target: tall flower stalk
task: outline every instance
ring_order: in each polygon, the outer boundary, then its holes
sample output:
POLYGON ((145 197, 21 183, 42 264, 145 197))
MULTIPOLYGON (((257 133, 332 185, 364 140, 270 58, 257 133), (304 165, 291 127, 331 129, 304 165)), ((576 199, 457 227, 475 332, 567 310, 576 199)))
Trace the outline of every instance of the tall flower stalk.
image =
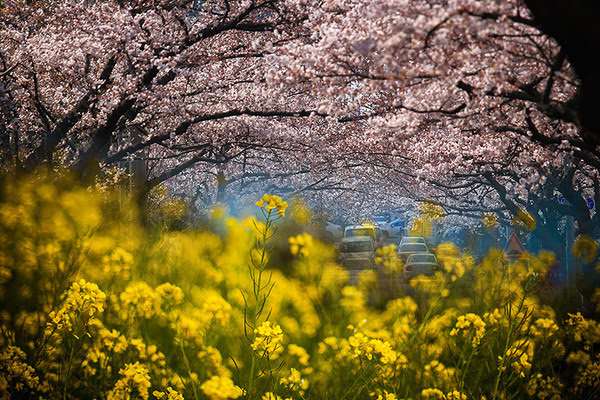
MULTIPOLYGON (((249 269, 251 278, 253 282, 253 289, 254 309, 250 315, 251 321, 249 324, 247 317, 245 323, 252 330, 251 343, 254 345, 258 334, 258 323, 270 291, 271 282, 270 277, 265 285, 263 278, 263 274, 267 268, 272 248, 268 248, 268 243, 276 233, 278 220, 285 216, 285 210, 288 204, 278 196, 265 194, 256 204, 260 209, 260 213, 257 213, 257 220, 255 224, 257 235, 254 252, 251 253, 251 259, 252 265, 249 269)), ((250 369, 248 380, 247 391, 248 400, 251 398, 255 375, 254 375, 258 357, 256 345, 252 347, 252 353, 250 369)))

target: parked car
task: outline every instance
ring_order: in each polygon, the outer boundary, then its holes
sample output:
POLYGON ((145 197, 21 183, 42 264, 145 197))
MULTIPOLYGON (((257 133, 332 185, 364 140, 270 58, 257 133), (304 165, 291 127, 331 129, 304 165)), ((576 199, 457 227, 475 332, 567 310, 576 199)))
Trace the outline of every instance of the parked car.
POLYGON ((339 255, 338 260, 340 264, 348 268, 359 269, 375 268, 375 244, 370 236, 353 236, 351 237, 344 237, 341 241, 339 247, 339 255))
POLYGON ((388 233, 389 237, 401 237, 405 235, 406 229, 406 218, 402 217, 389 222, 383 226, 383 230, 388 233))
POLYGON ((325 221, 326 224, 325 227, 326 234, 331 241, 336 241, 340 240, 343 236, 343 231, 341 226, 336 224, 334 224, 328 221, 325 221))
POLYGON ((416 253, 428 253, 429 251, 425 243, 404 243, 398 248, 397 255, 402 261, 406 261, 409 255, 416 253))
POLYGON ((383 243, 385 239, 383 232, 381 228, 377 226, 375 226, 374 229, 375 229, 376 237, 376 245, 379 246, 383 245, 383 243))
POLYGON ((403 269, 405 282, 409 281, 409 280, 417 275, 421 274, 426 275, 433 275, 440 268, 435 255, 430 253, 414 253, 409 255, 404 265, 403 269))
POLYGON ((385 216, 375 216, 371 218, 375 223, 382 226, 386 224, 387 222, 387 220, 385 216))
POLYGON ((352 225, 346 227, 344 231, 344 237, 366 236, 371 237, 375 244, 378 242, 376 233, 374 225, 352 225))

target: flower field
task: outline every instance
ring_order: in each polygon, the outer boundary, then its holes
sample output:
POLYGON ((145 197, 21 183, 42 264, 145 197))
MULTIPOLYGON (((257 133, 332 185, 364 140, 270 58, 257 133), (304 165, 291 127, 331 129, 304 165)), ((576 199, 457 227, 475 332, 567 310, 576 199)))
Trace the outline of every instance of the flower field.
MULTIPOLYGON (((31 178, 17 182, 3 181, 0 195, 0 399, 213 399, 472 399, 597 399, 600 395, 600 325, 578 313, 560 317, 536 296, 545 270, 553 255, 542 252, 528 263, 499 268, 494 249, 478 266, 467 256, 449 260, 435 276, 413 281, 411 296, 387 296, 374 272, 362 273, 357 286, 348 286, 348 273, 335 263, 335 250, 307 234, 285 228, 302 213, 276 196, 265 196, 255 205, 256 217, 240 220, 216 213, 205 229, 153 230, 141 225, 136 211, 117 193, 102 193, 80 187, 65 177, 47 181, 31 178)), ((395 275, 400 268, 390 248, 381 251, 381 274, 395 275)), ((588 245, 586 257, 594 258, 597 248, 588 245)))

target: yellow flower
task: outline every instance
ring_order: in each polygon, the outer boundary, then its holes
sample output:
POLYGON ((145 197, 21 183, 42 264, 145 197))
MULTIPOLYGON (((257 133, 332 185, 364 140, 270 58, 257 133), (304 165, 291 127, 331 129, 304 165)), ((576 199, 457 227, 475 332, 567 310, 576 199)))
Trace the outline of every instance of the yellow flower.
POLYGON ((276 355, 276 350, 280 347, 279 344, 283 339, 283 334, 279 325, 271 325, 271 321, 266 321, 254 330, 255 338, 251 346, 255 351, 262 350, 262 356, 271 356, 276 355))
POLYGON ((274 210, 277 210, 277 215, 281 216, 285 216, 285 211, 288 205, 288 203, 282 200, 279 196, 275 195, 265 194, 260 200, 255 203, 258 207, 265 210, 269 213, 274 210))
POLYGON ((397 400, 397 398, 395 394, 394 393, 390 393, 384 390, 384 394, 382 395, 378 395, 377 400, 397 400))
POLYGON ((177 305, 183 302, 184 295, 182 290, 177 286, 170 283, 165 283, 155 288, 156 291, 164 301, 171 305, 177 305))
POLYGON ((486 323, 477 315, 473 313, 468 313, 458 317, 458 320, 455 326, 450 333, 451 336, 455 336, 462 332, 462 337, 470 337, 472 334, 472 344, 474 348, 479 344, 481 339, 485 333, 486 323))
POLYGON ((294 368, 290 368, 290 375, 286 378, 280 378, 280 384, 286 386, 288 389, 300 392, 301 397, 303 395, 305 390, 307 389, 309 384, 308 380, 303 379, 299 371, 294 368))
MULTIPOLYGON (((266 392, 261 398, 261 400, 283 400, 281 397, 271 392, 266 392)), ((292 400, 291 398, 287 398, 284 400, 292 400)))
POLYGON ((203 383, 200 388, 210 400, 220 400, 235 399, 243 395, 244 391, 233 383, 231 379, 227 377, 212 376, 211 378, 203 383))
POLYGON ((446 398, 448 400, 467 400, 467 395, 461 392, 457 391, 454 391, 447 393, 446 398))
POLYGON ((163 392, 155 391, 152 393, 154 397, 158 398, 156 399, 161 399, 165 398, 165 400, 184 400, 184 397, 178 392, 170 387, 166 387, 168 388, 163 392))
POLYGON ((123 376, 122 378, 118 380, 113 389, 108 395, 108 400, 114 400, 127 399, 131 398, 131 394, 137 393, 138 396, 145 400, 147 400, 149 396, 148 392, 151 386, 149 374, 149 370, 138 362, 134 364, 126 364, 124 368, 119 371, 119 374, 123 376))
POLYGON ((571 249, 572 253, 576 258, 584 263, 590 263, 594 261, 598 252, 598 245, 595 240, 587 236, 583 235, 576 240, 571 249))
POLYGON ((0 378, 5 382, 0 381, 0 398, 5 399, 11 398, 9 393, 5 391, 12 387, 18 390, 25 392, 25 387, 33 391, 38 387, 39 379, 35 374, 35 369, 26 363, 26 355, 20 348, 13 346, 9 346, 0 352, 0 378))
POLYGON ((421 393, 421 397, 426 400, 445 400, 445 398, 444 393, 440 390, 436 388, 426 388, 428 389, 423 389, 421 393))

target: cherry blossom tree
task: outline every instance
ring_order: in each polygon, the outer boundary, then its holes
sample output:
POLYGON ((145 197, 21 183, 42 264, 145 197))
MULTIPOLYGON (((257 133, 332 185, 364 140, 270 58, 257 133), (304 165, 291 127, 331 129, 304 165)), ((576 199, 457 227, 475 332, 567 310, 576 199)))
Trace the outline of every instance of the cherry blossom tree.
POLYGON ((586 199, 599 199, 600 150, 588 107, 590 95, 580 96, 595 84, 562 34, 554 32, 552 23, 529 1, 423 0, 326 0, 314 2, 277 0, 30 2, 14 0, 3 2, 0 17, 2 51, 0 65, 2 106, 0 122, 3 160, 18 170, 32 170, 42 165, 68 165, 86 178, 115 166, 144 165, 139 183, 144 192, 169 179, 172 191, 202 205, 232 197, 243 198, 267 190, 288 195, 301 194, 315 204, 338 209, 357 217, 384 208, 406 207, 406 199, 434 201, 444 205, 447 213, 479 217, 486 212, 497 212, 503 222, 527 212, 552 230, 552 213, 575 215, 581 233, 592 233, 598 217, 587 209, 586 199))

